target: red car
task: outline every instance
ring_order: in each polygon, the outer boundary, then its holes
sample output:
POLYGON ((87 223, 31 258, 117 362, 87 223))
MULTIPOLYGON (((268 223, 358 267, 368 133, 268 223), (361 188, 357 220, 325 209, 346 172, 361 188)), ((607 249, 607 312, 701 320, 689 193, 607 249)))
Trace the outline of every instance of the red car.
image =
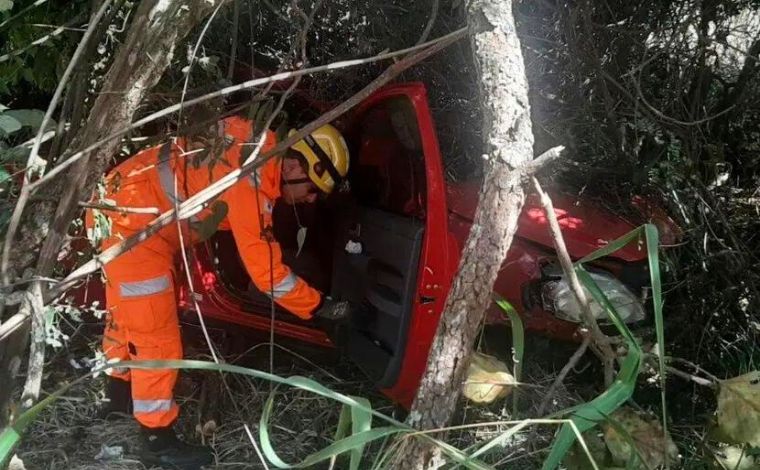
MULTIPOLYGON (((420 82, 391 85, 373 94, 340 124, 351 149, 350 192, 336 195, 336 199, 347 198, 353 203, 342 205, 333 200, 309 206, 276 206, 274 232, 284 249, 295 250, 297 226, 306 226, 308 235, 297 263, 306 266, 296 272, 334 297, 351 300, 357 307, 347 341, 347 354, 389 397, 406 406, 410 405, 425 367, 428 354, 459 259, 461 249, 468 234, 477 202, 479 183, 447 183, 425 88, 420 82)), ((537 198, 530 196, 521 217, 518 232, 494 288, 520 312, 527 329, 540 331, 553 338, 572 339, 578 323, 578 308, 556 263, 547 223, 537 198)), ((220 232, 208 242, 195 248, 193 271, 196 301, 206 317, 263 330, 270 330, 271 301, 251 286, 229 233, 220 232)), ((579 200, 555 196, 554 203, 571 256, 579 258, 633 229, 634 225, 604 210, 579 200)), ((630 323, 644 319, 643 300, 649 283, 645 250, 631 245, 597 266, 593 275, 630 323)), ((275 333, 308 343, 331 346, 324 333, 282 310, 275 309, 275 333)), ((195 307, 185 286, 181 294, 180 309, 190 314, 195 307)), ((488 322, 509 322, 495 306, 489 311, 488 322)))

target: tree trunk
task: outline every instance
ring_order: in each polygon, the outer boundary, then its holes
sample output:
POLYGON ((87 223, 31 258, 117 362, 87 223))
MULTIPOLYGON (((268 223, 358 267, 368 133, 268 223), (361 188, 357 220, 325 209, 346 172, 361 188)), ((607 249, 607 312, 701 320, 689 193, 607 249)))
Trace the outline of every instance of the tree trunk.
MULTIPOLYGON (((86 124, 73 140, 72 147, 83 148, 129 125, 140 104, 150 89, 157 83, 172 60, 177 43, 214 9, 228 0, 143 0, 136 10, 127 37, 117 53, 91 110, 86 124)), ((21 226, 11 254, 11 265, 18 275, 36 261, 36 276, 47 276, 52 272, 60 249, 78 209, 78 202, 89 197, 95 184, 104 171, 119 145, 121 139, 113 139, 81 159, 52 183, 44 192, 43 200, 27 208, 27 216, 21 226)), ((18 309, 25 323, 33 313, 32 303, 28 294, 18 309)), ((15 354, 0 356, 0 370, 5 370, 15 354)), ((8 408, 6 402, 0 402, 0 414, 8 408)), ((30 360, 30 364, 41 353, 37 351, 30 360)), ((0 422, 6 421, 0 416, 0 422)), ((29 294, 36 294, 30 289, 29 294)), ((13 349, 18 351, 18 344, 13 349)))
MULTIPOLYGON (((528 90, 520 44, 516 34, 511 1, 495 0, 473 0, 468 7, 468 22, 472 32, 472 47, 478 67, 486 139, 485 174, 473 225, 463 250, 457 275, 454 279, 430 353, 426 370, 409 416, 409 424, 419 429, 433 429, 446 426, 454 413, 469 362, 475 338, 491 300, 492 286, 512 241, 524 200, 525 173, 522 169, 533 157, 533 141, 528 100, 528 90)), ((439 468, 443 462, 439 449, 424 440, 407 440, 393 465, 400 469, 439 468)))

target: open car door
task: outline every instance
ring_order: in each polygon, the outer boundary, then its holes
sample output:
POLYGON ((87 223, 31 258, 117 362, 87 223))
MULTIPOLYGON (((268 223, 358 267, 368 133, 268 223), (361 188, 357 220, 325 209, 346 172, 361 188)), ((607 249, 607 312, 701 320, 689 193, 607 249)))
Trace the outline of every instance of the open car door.
POLYGON ((348 355, 388 394, 403 404, 410 404, 421 376, 449 287, 451 270, 447 227, 445 189, 440 155, 424 86, 418 82, 389 86, 373 95, 359 107, 346 134, 353 157, 349 179, 355 203, 352 209, 338 215, 336 243, 333 259, 332 294, 335 298, 351 300, 356 306, 347 342, 348 355))

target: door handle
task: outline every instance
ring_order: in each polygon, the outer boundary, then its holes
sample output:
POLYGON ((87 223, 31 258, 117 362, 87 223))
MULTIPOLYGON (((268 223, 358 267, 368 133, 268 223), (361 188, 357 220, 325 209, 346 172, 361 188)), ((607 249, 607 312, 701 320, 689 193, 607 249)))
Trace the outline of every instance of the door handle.
POLYGON ((423 305, 429 304, 434 302, 436 299, 437 298, 433 297, 421 295, 420 298, 420 303, 423 305))

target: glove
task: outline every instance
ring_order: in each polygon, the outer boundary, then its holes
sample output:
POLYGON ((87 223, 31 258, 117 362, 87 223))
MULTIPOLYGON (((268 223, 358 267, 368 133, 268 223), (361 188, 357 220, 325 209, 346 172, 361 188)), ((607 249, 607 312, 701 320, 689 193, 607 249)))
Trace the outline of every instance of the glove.
POLYGON ((333 343, 340 348, 344 345, 347 338, 348 328, 350 320, 350 305, 348 301, 341 301, 333 299, 329 297, 323 297, 322 302, 313 315, 313 319, 320 329, 324 331, 333 343))

